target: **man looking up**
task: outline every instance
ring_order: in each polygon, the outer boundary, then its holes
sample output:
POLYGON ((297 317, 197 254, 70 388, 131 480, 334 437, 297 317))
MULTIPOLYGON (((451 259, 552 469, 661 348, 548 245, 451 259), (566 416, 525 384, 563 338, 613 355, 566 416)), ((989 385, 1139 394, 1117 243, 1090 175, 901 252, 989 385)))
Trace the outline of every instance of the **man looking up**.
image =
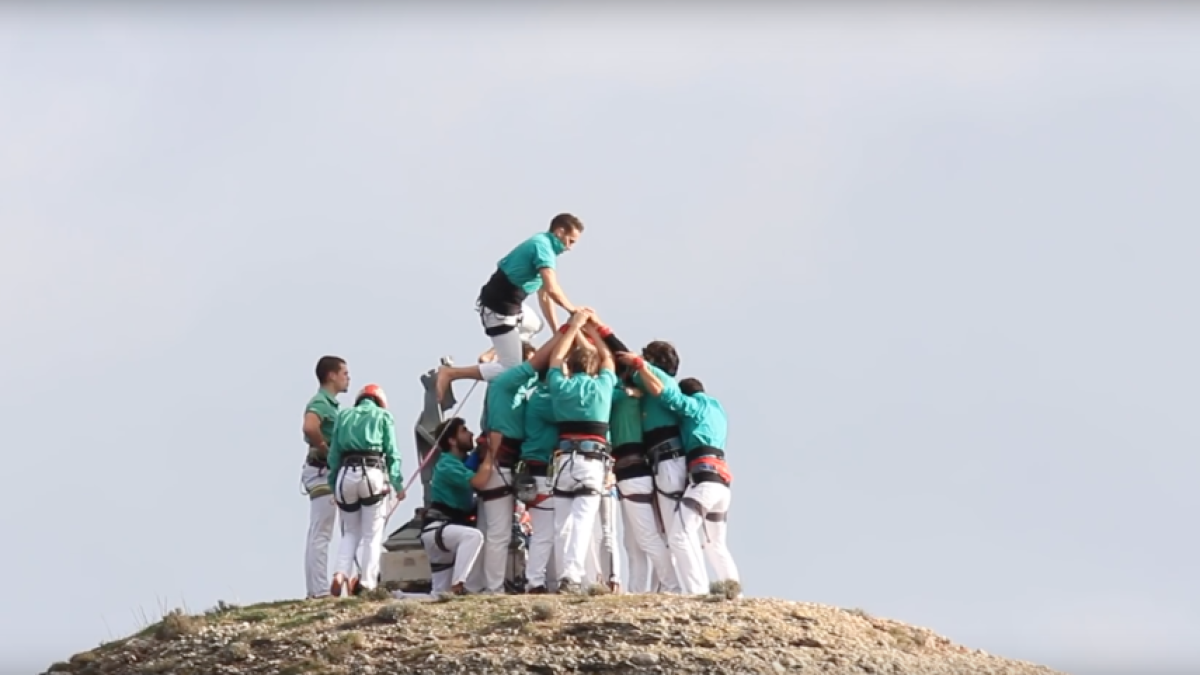
POLYGON ((478 299, 479 312, 484 331, 492 340, 496 355, 495 361, 481 365, 482 380, 490 381, 506 369, 514 367, 520 362, 520 329, 525 314, 524 303, 530 293, 538 293, 543 314, 552 331, 557 331, 558 324, 553 305, 561 307, 570 314, 576 310, 558 283, 556 272, 556 260, 559 255, 572 249, 582 234, 585 225, 576 217, 563 212, 552 219, 548 230, 532 236, 517 246, 498 262, 496 271, 481 289, 478 299))
POLYGON ((465 583, 475 564, 484 542, 484 536, 479 530, 469 525, 469 518, 473 505, 475 491, 483 488, 494 469, 494 463, 485 457, 477 473, 464 464, 465 457, 474 447, 474 436, 463 419, 456 417, 441 423, 437 430, 440 452, 431 483, 430 506, 424 511, 420 538, 428 557, 432 574, 432 592, 434 596, 447 591, 460 595, 465 593, 465 583))
POLYGON ((557 334, 521 364, 505 371, 488 384, 486 400, 488 447, 496 468, 484 488, 479 490, 478 527, 484 532, 485 542, 483 557, 483 591, 489 593, 503 593, 511 538, 514 507, 513 471, 520 457, 525 435, 525 402, 537 384, 539 371, 547 367, 551 351, 557 343, 557 334))
POLYGON ((593 537, 593 531, 610 459, 608 425, 614 388, 617 384, 613 356, 592 324, 588 331, 596 348, 587 347, 585 340, 579 340, 581 327, 594 315, 590 310, 578 311, 571 317, 566 333, 555 347, 547 376, 552 407, 558 426, 558 440, 554 460, 553 488, 556 530, 555 555, 561 567, 559 592, 579 591, 585 574, 585 557, 593 537))
POLYGON ((315 369, 320 388, 306 405, 302 429, 308 448, 305 465, 302 469, 301 481, 310 501, 310 514, 305 553, 306 598, 324 597, 329 594, 328 560, 330 543, 337 516, 337 509, 327 484, 327 458, 331 436, 339 406, 336 396, 349 390, 350 377, 345 359, 335 356, 323 356, 318 361, 315 369))
POLYGON ((725 448, 727 433, 727 417, 720 402, 706 393, 703 384, 695 378, 688 378, 676 384, 670 380, 661 380, 642 358, 624 353, 622 360, 637 369, 650 394, 681 415, 689 482, 682 499, 678 517, 683 527, 671 530, 669 537, 682 539, 677 548, 687 552, 675 561, 686 593, 707 593, 704 558, 697 549, 698 537, 703 532, 703 550, 719 581, 740 581, 738 571, 727 545, 727 516, 730 505, 732 475, 725 460, 725 448))

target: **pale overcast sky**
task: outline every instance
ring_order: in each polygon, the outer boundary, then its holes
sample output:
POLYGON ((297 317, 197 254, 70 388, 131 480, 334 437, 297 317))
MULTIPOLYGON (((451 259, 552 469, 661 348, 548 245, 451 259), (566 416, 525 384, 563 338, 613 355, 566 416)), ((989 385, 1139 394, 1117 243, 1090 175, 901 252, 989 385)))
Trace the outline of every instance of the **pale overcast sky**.
MULTIPOLYGON (((559 269, 571 299, 597 308, 627 342, 672 339, 682 354, 682 374, 701 377, 730 412, 734 496, 730 540, 749 594, 836 604, 927 626, 969 646, 1086 675, 1200 666, 1200 550, 1195 535, 1200 357, 1197 177, 1200 173, 1200 14, 1167 4, 1137 13, 1111 2, 1101 11, 982 9, 952 12, 939 4, 806 11, 690 9, 537 12, 530 4, 436 16, 418 8, 386 13, 374 2, 344 12, 182 9, 138 14, 134 4, 61 4, 56 12, 6 4, 0 18, 0 341, 10 361, 2 397, 11 473, 0 621, 0 666, 28 673, 137 628, 139 608, 156 615, 161 597, 199 612, 222 599, 247 603, 302 595, 307 500, 299 493, 302 407, 317 385, 311 369, 325 352, 348 358, 355 388, 373 380, 387 387, 404 441, 405 476, 417 465, 410 432, 422 396, 417 377, 444 353, 468 362, 486 347, 473 302, 499 256, 562 210, 580 215, 588 231, 559 269)), ((410 516, 419 488, 393 519, 389 532, 410 516)))

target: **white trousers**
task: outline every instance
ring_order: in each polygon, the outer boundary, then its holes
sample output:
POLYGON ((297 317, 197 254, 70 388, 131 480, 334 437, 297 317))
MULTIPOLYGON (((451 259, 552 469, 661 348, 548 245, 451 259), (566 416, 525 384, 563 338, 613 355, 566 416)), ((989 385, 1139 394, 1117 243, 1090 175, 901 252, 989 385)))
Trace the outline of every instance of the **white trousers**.
MULTIPOLYGON (((527 588, 532 589, 543 585, 550 589, 556 586, 555 569, 556 562, 555 553, 556 532, 554 517, 555 502, 551 496, 534 505, 527 506, 532 532, 530 539, 526 569, 527 588), (551 577, 547 584, 547 575, 551 577)), ((548 495, 550 491, 547 477, 535 476, 539 495, 548 495)))
MULTIPOLYGON (((509 556, 509 549, 512 539, 513 516, 515 509, 514 495, 510 495, 486 501, 478 499, 476 528, 483 534, 484 544, 482 552, 468 581, 468 590, 474 592, 503 593, 509 556)), ((512 470, 496 467, 484 489, 488 490, 512 484, 512 470)))
POLYGON ((302 469, 301 478, 303 486, 309 495, 310 511, 305 551, 305 571, 306 597, 312 598, 328 596, 330 592, 330 581, 328 570, 329 550, 338 510, 331 495, 327 491, 327 470, 311 466, 306 463, 302 469))
POLYGON ((659 463, 655 477, 660 491, 658 498, 667 533, 667 546, 674 563, 674 571, 678 581, 679 592, 686 594, 707 594, 709 590, 707 572, 703 563, 703 554, 698 538, 687 533, 680 500, 670 498, 661 493, 683 493, 688 487, 686 457, 679 457, 659 463))
POLYGON ((604 585, 620 580, 621 573, 619 555, 616 543, 616 499, 609 493, 605 493, 601 498, 596 520, 592 529, 593 534, 585 564, 585 577, 589 582, 604 585))
MULTIPOLYGON (((671 552, 668 547, 666 534, 660 530, 654 506, 643 500, 652 499, 661 500, 661 495, 655 495, 653 480, 647 476, 619 481, 618 486, 622 496, 621 506, 626 532, 626 547, 630 560, 630 592, 649 592, 655 588, 667 593, 679 593, 681 589, 671 552), (634 564, 635 556, 643 558, 642 569, 635 574, 634 564), (636 587, 632 579, 637 579, 641 582, 636 587), (652 569, 653 576, 647 578, 652 569), (633 590, 637 587, 645 590, 633 590)), ((666 511, 662 523, 665 529, 671 511, 666 511)), ((674 501, 666 500, 673 505, 674 501)))
POLYGON ((420 538, 431 565, 453 565, 452 568, 432 572, 432 594, 436 595, 450 590, 454 585, 466 582, 475 565, 484 543, 484 535, 476 528, 460 525, 447 525, 442 531, 442 542, 449 551, 444 550, 437 545, 435 525, 430 522, 429 530, 422 533, 420 538))
POLYGON ((485 382, 489 382, 506 370, 522 363, 522 343, 531 341, 533 337, 542 330, 545 324, 533 306, 527 301, 522 306, 522 313, 517 316, 500 315, 485 307, 481 307, 480 314, 484 327, 488 329, 503 326, 512 326, 513 330, 490 337, 497 357, 492 361, 480 364, 480 374, 485 382))
POLYGON ((554 496, 555 552, 558 579, 580 584, 585 582, 586 557, 594 536, 593 530, 600 505, 605 478, 605 467, 603 462, 597 459, 588 459, 580 455, 563 454, 554 459, 554 477, 551 483, 555 489, 570 492, 578 489, 587 488, 595 490, 598 494, 579 494, 572 497, 554 496))
MULTIPOLYGON (((731 502, 731 489, 723 484, 714 482, 703 482, 689 487, 685 493, 680 511, 686 536, 700 544, 717 581, 740 581, 738 570, 727 545, 727 516, 731 502)), ((703 569, 704 559, 699 559, 698 564, 703 569)))
POLYGON ((387 478, 382 469, 357 466, 345 466, 340 468, 335 485, 334 496, 340 506, 359 507, 349 512, 342 507, 342 534, 336 571, 350 578, 356 561, 360 569, 359 582, 363 589, 374 589, 378 582, 384 530, 390 503, 390 494, 371 505, 362 505, 360 501, 374 495, 379 495, 390 489, 387 478))

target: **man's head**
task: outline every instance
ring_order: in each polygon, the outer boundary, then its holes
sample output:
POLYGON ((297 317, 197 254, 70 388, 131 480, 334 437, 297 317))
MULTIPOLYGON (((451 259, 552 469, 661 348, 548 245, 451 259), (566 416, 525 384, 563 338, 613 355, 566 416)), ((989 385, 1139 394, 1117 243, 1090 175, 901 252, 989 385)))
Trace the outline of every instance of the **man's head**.
POLYGON ((454 417, 439 424, 434 433, 438 439, 438 446, 444 451, 461 457, 466 455, 473 449, 475 440, 473 434, 462 417, 454 417))
POLYGON ((705 391, 703 384, 697 378, 686 378, 679 381, 678 384, 681 392, 685 395, 690 396, 699 393, 704 393, 705 391))
POLYGON ((593 376, 597 374, 599 367, 599 355, 596 349, 582 344, 577 343, 572 349, 565 360, 565 364, 568 370, 568 374, 572 375, 580 373, 585 373, 593 376))
POLYGON ((677 374, 680 363, 679 356, 673 345, 665 341, 654 341, 647 344, 642 351, 642 356, 645 361, 651 364, 673 377, 677 374))
POLYGON ((315 370, 320 386, 332 388, 335 393, 344 393, 349 390, 350 378, 346 361, 340 357, 327 355, 320 358, 317 363, 315 370))
POLYGON ((561 242, 567 251, 571 250, 574 245, 578 240, 584 229, 583 223, 576 217, 568 213, 562 213, 555 216, 550 223, 549 231, 561 242))
POLYGON ((366 400, 371 400, 377 405, 382 408, 387 408, 387 397, 385 392, 379 384, 366 384, 355 397, 355 406, 366 400))

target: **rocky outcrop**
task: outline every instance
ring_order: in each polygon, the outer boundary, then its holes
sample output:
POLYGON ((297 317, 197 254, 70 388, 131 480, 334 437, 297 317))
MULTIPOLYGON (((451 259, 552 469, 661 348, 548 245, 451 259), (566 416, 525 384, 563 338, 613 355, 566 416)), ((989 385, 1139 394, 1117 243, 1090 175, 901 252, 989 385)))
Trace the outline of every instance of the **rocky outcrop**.
POLYGON ((52 666, 48 672, 100 675, 148 674, 199 675, 461 674, 676 673, 862 673, 874 675, 934 674, 1055 675, 1049 668, 1006 659, 955 644, 927 629, 832 607, 767 599, 731 599, 717 594, 697 597, 642 595, 544 596, 464 596, 429 601, 355 598, 281 602, 240 608, 222 605, 201 616, 173 612, 132 638, 104 645, 52 666))

